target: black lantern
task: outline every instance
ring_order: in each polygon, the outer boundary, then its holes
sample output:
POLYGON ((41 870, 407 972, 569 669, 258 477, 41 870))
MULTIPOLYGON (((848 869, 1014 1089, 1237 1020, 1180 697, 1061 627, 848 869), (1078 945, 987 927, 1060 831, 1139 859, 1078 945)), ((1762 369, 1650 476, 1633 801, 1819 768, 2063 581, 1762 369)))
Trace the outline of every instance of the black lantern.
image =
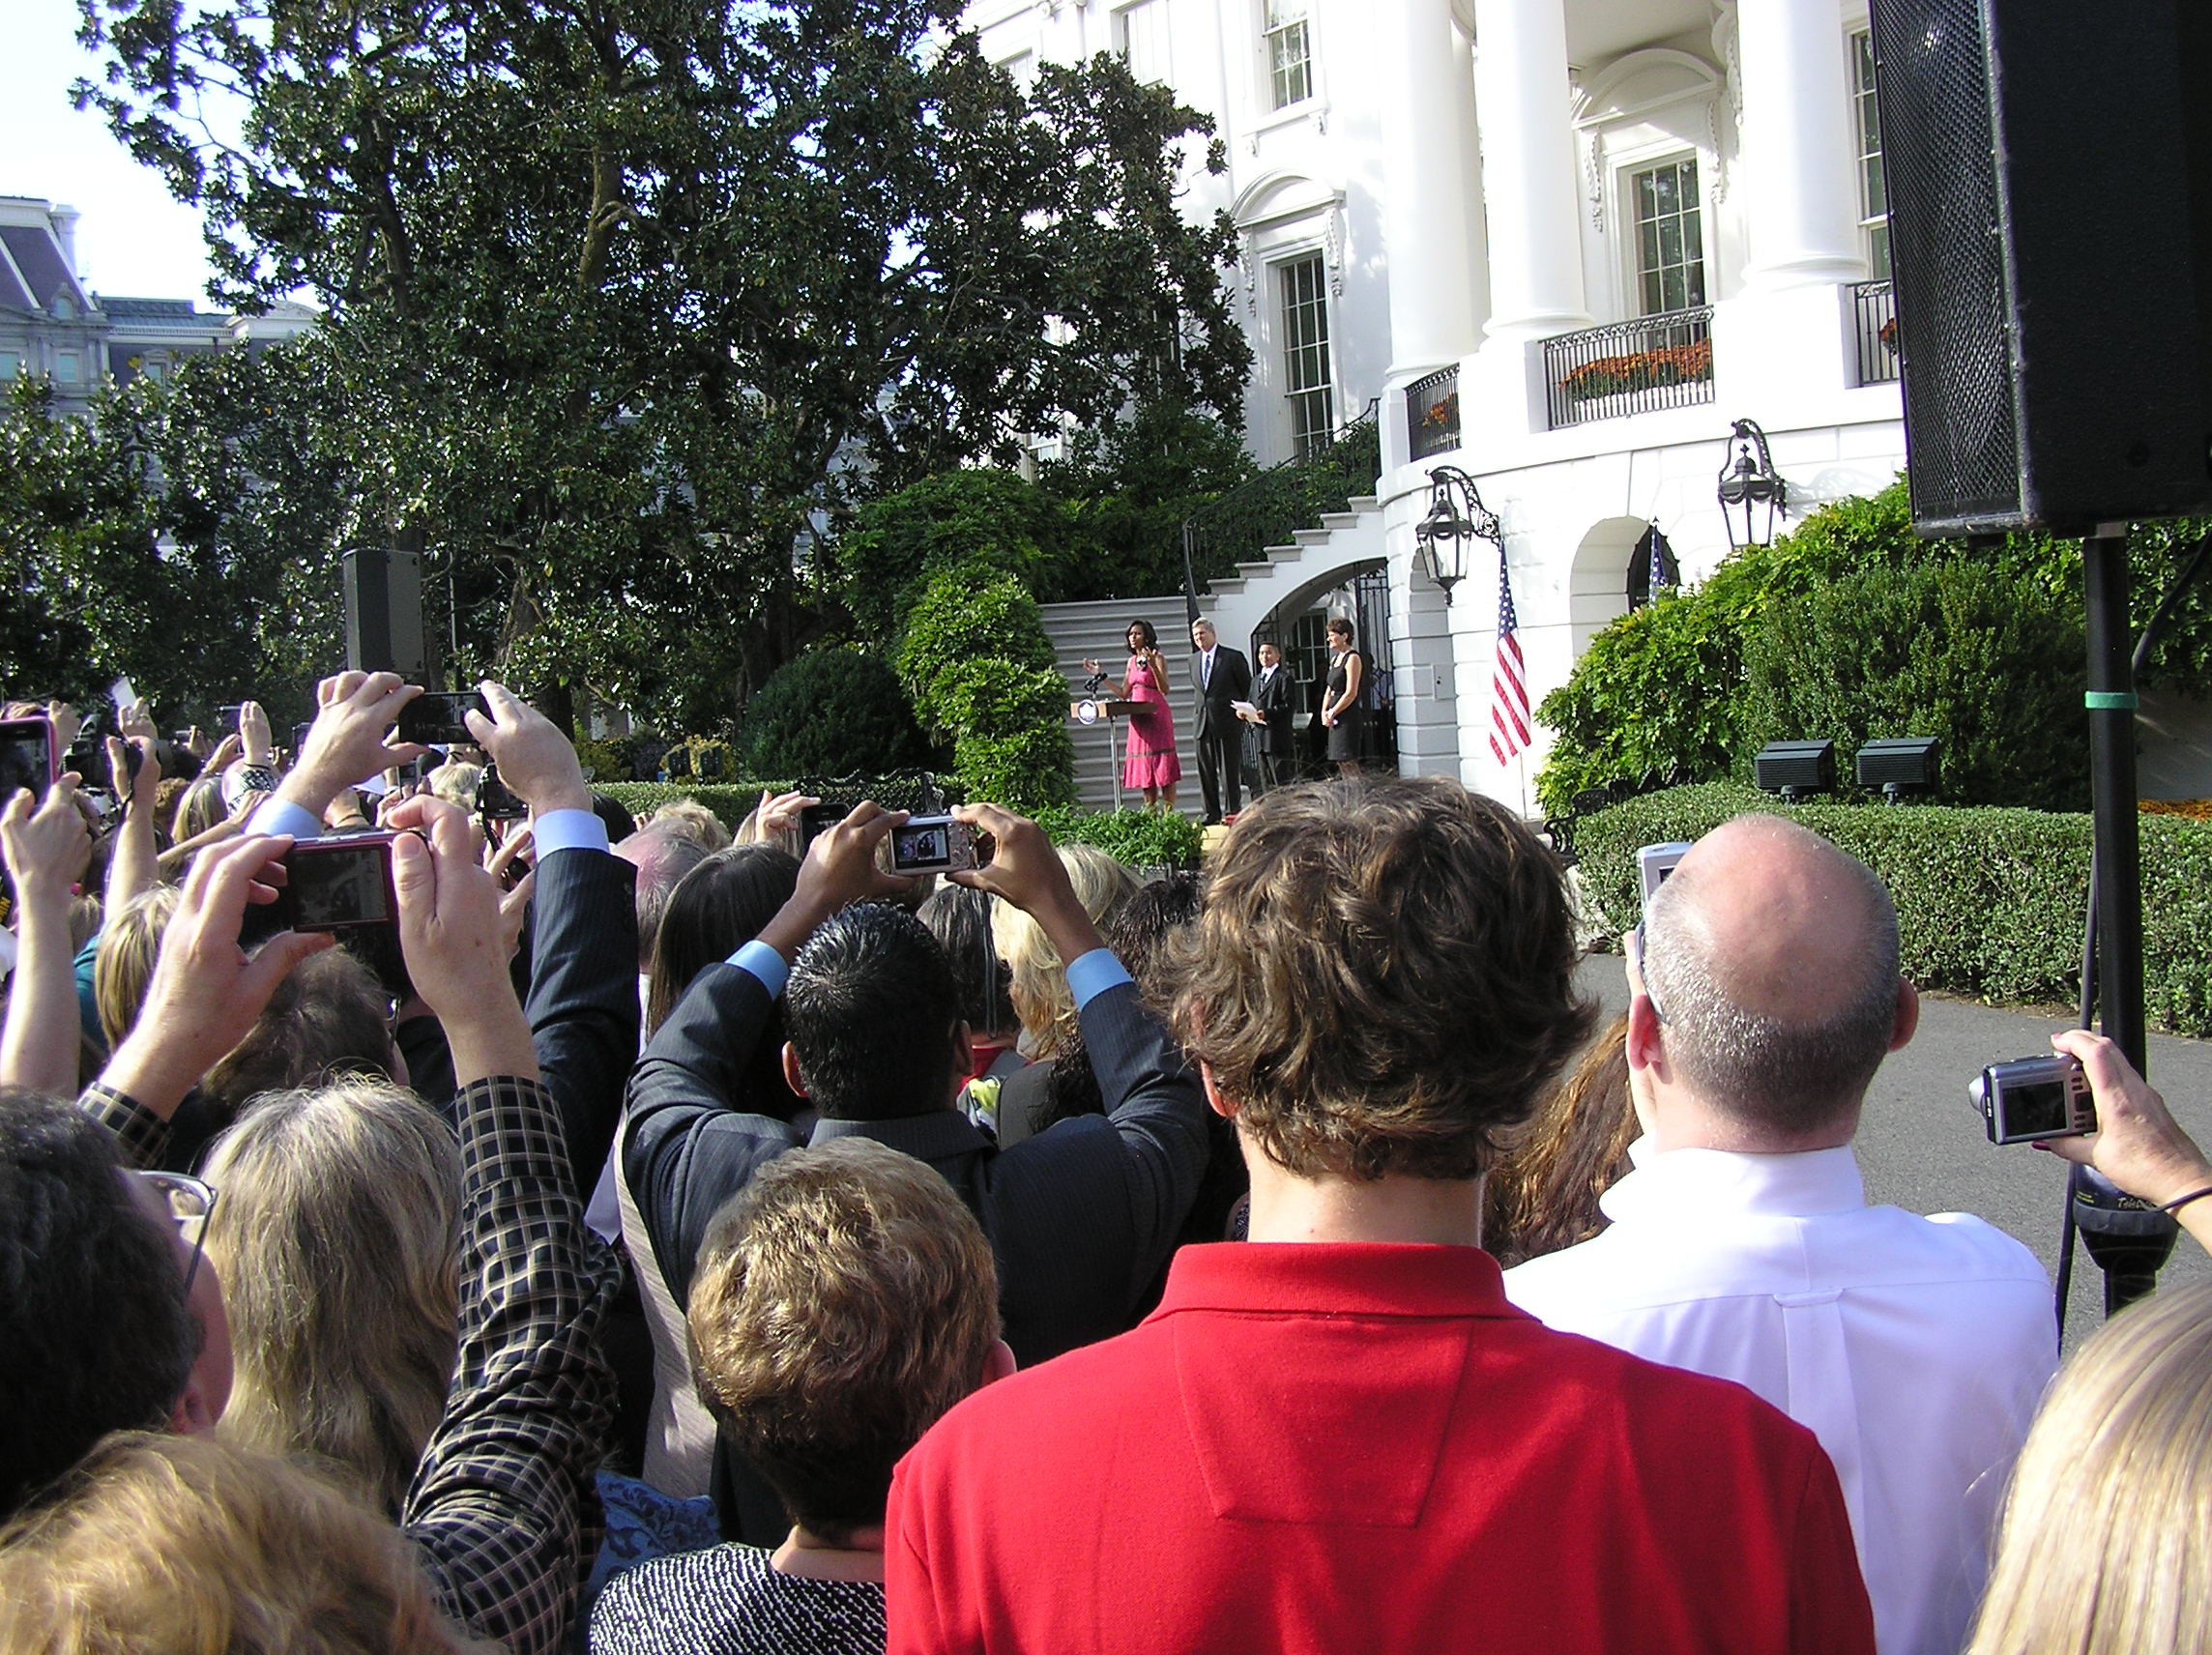
POLYGON ((1747 419, 1733 421, 1730 440, 1731 453, 1718 476, 1717 492, 1732 548, 1770 543, 1777 514, 1787 518, 1789 502, 1787 481, 1776 472, 1765 434, 1755 421, 1747 419), (1764 535, 1759 534, 1754 522, 1761 508, 1764 510, 1764 535), (1740 534, 1737 518, 1741 514, 1740 534))
POLYGON ((1453 586, 1466 577, 1471 541, 1480 537, 1502 549, 1502 529, 1499 517, 1484 505, 1473 479, 1459 467, 1444 465, 1429 471, 1432 488, 1429 509, 1414 531, 1419 558, 1449 604, 1453 586))

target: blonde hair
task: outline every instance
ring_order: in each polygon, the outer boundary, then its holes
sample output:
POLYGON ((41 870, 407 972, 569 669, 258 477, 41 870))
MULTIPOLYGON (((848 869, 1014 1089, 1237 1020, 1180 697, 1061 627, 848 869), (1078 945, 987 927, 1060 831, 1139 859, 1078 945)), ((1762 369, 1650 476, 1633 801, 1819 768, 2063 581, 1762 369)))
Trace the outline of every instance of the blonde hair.
MULTIPOLYGON (((692 798, 676 798, 657 807, 641 827, 658 829, 669 836, 690 840, 711 853, 729 848, 734 841, 730 830, 711 809, 692 798)), ((742 842, 758 842, 758 830, 742 836, 742 842)), ((757 808, 745 818, 746 824, 753 824, 757 808)))
POLYGON ((388 1084, 349 1079, 326 1087, 264 1094, 215 1143, 205 1172, 219 1196, 206 1232, 205 1251, 223 1287, 233 1348, 235 1385, 219 1429, 226 1439, 274 1452, 313 1453, 386 1512, 396 1512, 447 1399, 456 1349, 461 1160, 451 1130, 412 1093, 388 1084))
MULTIPOLYGON (((1080 1031, 1077 1013, 1062 962, 1039 924, 1024 911, 1002 900, 995 902, 992 921, 993 941, 1001 959, 1011 972, 1010 998, 1034 1058, 1050 1058, 1064 1050, 1080 1031)), ((1137 889, 1133 874, 1107 853, 1087 844, 1060 846, 1058 853, 1078 900, 1095 925, 1100 923, 1137 889)))
POLYGON ((211 1439, 131 1432, 108 1436, 82 1464, 65 1496, 0 1530, 0 1646, 17 1655, 446 1655, 480 1649, 441 1618, 413 1549, 393 1527, 300 1466, 211 1439))
POLYGON ((979 1383, 1000 1329, 991 1249, 976 1220, 938 1172, 908 1155, 864 1139, 843 1139, 775 1157, 713 1219, 702 1246, 688 1311, 690 1356, 699 1394, 735 1444, 773 1486, 796 1522, 832 1545, 882 1520, 893 1466, 934 1421, 979 1383))
POLYGON ((157 962, 161 939, 182 898, 176 886, 159 886, 130 898, 107 919, 101 936, 94 968, 94 997, 102 1031, 110 1049, 120 1044, 137 1021, 157 962))
POLYGON ((426 776, 427 787, 434 796, 471 812, 475 811, 479 785, 483 772, 483 766, 449 758, 426 776))
POLYGON ((2118 1315, 2083 1346, 2052 1385, 2021 1453, 2008 1494, 1999 1544, 1968 1655, 2131 1655, 2138 1651, 2197 1655, 2212 1649, 2212 1281, 2165 1291, 2118 1315))
POLYGON ((177 803, 171 832, 172 840, 180 844, 196 837, 228 820, 229 812, 223 800, 220 772, 204 772, 192 781, 177 803))

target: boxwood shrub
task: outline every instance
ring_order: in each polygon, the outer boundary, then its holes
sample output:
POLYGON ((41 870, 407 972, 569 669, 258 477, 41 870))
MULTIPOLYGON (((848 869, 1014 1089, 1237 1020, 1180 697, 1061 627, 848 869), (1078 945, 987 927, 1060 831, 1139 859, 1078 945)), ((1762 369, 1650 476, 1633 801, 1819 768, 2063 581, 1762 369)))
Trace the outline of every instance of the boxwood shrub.
POLYGON ((1157 813, 1132 809, 1088 812, 1060 808, 1042 812, 1037 819, 1056 844, 1082 843, 1097 847, 1131 868, 1163 867, 1192 870, 1199 865, 1203 840, 1200 826, 1179 813, 1157 813))
MULTIPOLYGON (((1752 811, 1790 816, 1868 863, 1889 887, 1900 914, 1904 969, 1916 984, 1998 1003, 2072 1003, 2079 999, 2081 944, 2089 878, 2091 825, 2088 815, 2012 809, 1810 803, 1792 806, 1735 784, 1714 783, 1649 794, 1578 820, 1573 832, 1591 921, 1616 936, 1641 917, 1635 851, 1644 844, 1699 837, 1731 817, 1752 811)), ((2212 1034, 2212 826, 2176 816, 2144 814, 2140 820, 2146 1013, 2151 1021, 2181 1034, 2212 1034)))

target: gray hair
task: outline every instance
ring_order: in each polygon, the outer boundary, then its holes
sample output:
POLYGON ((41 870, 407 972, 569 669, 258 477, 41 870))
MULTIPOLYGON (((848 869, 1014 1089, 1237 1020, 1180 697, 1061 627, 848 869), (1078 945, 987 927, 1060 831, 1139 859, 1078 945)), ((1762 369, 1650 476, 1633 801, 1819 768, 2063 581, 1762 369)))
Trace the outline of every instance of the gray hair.
POLYGON ((1858 1105, 1888 1049, 1898 1006, 1900 948, 1895 906, 1878 878, 1861 862, 1829 846, 1862 895, 1865 915, 1851 959, 1856 983, 1838 1009, 1819 1021, 1803 1023, 1746 1009, 1732 1000, 1709 922, 1697 900, 1704 870, 1675 875, 1660 886, 1644 912, 1642 973, 1647 993, 1663 1016, 1667 1051, 1690 1088, 1708 1105, 1742 1121, 1790 1137, 1825 1127, 1858 1105))

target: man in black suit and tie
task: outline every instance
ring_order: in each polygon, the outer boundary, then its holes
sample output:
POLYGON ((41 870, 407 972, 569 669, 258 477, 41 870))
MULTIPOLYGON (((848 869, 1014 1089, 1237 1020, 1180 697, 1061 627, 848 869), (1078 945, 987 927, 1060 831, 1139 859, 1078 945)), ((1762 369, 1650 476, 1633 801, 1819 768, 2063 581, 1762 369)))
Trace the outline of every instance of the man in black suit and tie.
POLYGON ((1259 740, 1261 792, 1269 791, 1293 779, 1295 764, 1295 735, 1294 731, 1295 686, 1288 670, 1283 667, 1280 647, 1271 642, 1259 645, 1260 671, 1254 679, 1250 697, 1256 711, 1242 716, 1261 727, 1259 740))
POLYGON ((1233 703, 1250 698, 1252 679, 1249 663, 1240 652, 1218 644, 1214 625, 1203 618, 1192 623, 1192 643, 1198 657, 1193 676, 1199 689, 1196 725, 1197 760, 1205 800, 1205 822, 1211 826, 1223 821, 1221 782, 1226 777, 1227 810, 1231 815, 1240 810, 1241 722, 1233 703))

